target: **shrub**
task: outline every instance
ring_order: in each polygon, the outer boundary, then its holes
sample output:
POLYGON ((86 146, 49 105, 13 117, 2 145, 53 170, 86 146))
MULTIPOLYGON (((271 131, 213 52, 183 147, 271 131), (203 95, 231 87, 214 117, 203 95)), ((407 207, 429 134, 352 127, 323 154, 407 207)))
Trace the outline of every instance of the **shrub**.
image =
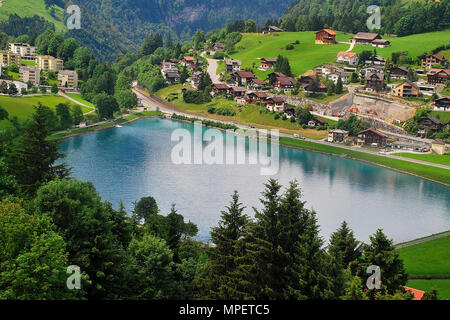
POLYGON ((283 113, 282 120, 287 120, 287 116, 288 115, 284 114, 283 113))
POLYGON ((294 49, 294 45, 291 44, 287 44, 289 45, 286 45, 285 49, 288 50, 293 50, 294 49))
POLYGON ((279 113, 275 113, 274 119, 277 120, 280 118, 280 114, 279 113))

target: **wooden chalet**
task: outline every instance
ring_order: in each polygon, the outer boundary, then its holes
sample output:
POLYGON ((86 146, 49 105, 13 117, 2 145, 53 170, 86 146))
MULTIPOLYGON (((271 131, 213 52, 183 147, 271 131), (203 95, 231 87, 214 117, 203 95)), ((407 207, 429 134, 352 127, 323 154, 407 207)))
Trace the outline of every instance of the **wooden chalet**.
POLYGON ((269 70, 273 69, 277 61, 277 58, 263 58, 260 60, 260 64, 259 69, 265 70, 269 70))
POLYGON ((275 82, 276 78, 281 77, 287 77, 287 76, 280 72, 273 72, 271 73, 267 76, 267 80, 268 78, 270 84, 273 85, 275 82))
POLYGON ((342 142, 348 137, 349 133, 349 132, 344 130, 338 129, 334 129, 329 131, 328 132, 328 142, 342 142))
POLYGON ((266 84, 263 80, 256 78, 254 78, 250 80, 249 87, 253 90, 259 90, 266 86, 266 84))
POLYGON ((327 92, 327 86, 324 84, 320 82, 313 81, 313 82, 305 86, 304 85, 304 90, 309 93, 316 94, 328 93, 327 92))
POLYGON ((380 35, 376 33, 371 33, 359 32, 351 39, 358 44, 372 44, 373 41, 379 39, 377 40, 381 40, 382 39, 380 35))
POLYGON ((218 42, 220 43, 215 43, 213 47, 213 51, 218 52, 224 52, 225 44, 223 43, 218 42))
POLYGON ((184 66, 191 68, 193 70, 195 69, 197 64, 197 60, 194 57, 190 56, 186 56, 182 58, 181 65, 184 66))
POLYGON ((268 34, 275 33, 284 32, 284 30, 276 26, 267 26, 262 29, 262 34, 268 34))
POLYGON ((246 92, 246 88, 237 86, 233 87, 230 87, 228 93, 234 98, 243 98, 245 96, 246 92))
POLYGON ((299 86, 302 88, 303 88, 308 85, 314 82, 314 78, 311 76, 300 76, 298 79, 299 86))
POLYGON ((369 128, 369 129, 362 131, 358 133, 357 141, 357 145, 362 146, 367 146, 382 147, 386 146, 388 136, 385 134, 373 128, 369 128))
POLYGON ((393 91, 395 96, 402 97, 418 97, 420 94, 420 90, 418 86, 410 81, 404 81, 403 83, 399 84, 395 87, 393 91))
POLYGON ((450 97, 441 97, 443 98, 436 99, 434 102, 434 110, 437 111, 450 111, 450 97))
POLYGON ((226 73, 230 74, 241 71, 241 61, 237 60, 229 59, 230 58, 225 58, 225 61, 226 73))
POLYGON ((245 84, 249 84, 252 79, 256 78, 253 72, 247 71, 240 71, 233 73, 231 76, 236 85, 237 85, 240 83, 244 85, 245 84))
POLYGON ((427 117, 422 117, 418 120, 419 128, 422 132, 420 133, 436 132, 441 131, 444 126, 444 125, 440 120, 435 117, 431 116, 425 116, 427 117))
POLYGON ((314 127, 323 126, 327 127, 328 125, 328 123, 324 120, 320 118, 315 118, 311 120, 308 123, 308 125, 314 127))
POLYGON ((422 60, 422 68, 429 69, 431 69, 433 66, 434 65, 438 64, 442 66, 442 67, 446 67, 448 63, 447 59, 443 56, 438 54, 428 54, 422 60))
POLYGON ((294 90, 295 84, 295 79, 291 77, 277 77, 275 80, 274 86, 276 90, 281 91, 290 92, 290 91, 294 90))
POLYGON ((323 29, 315 33, 315 44, 335 44, 336 42, 336 32, 330 29, 323 29))
POLYGON ((369 88, 376 91, 384 89, 385 85, 384 80, 384 72, 380 71, 381 72, 375 72, 371 71, 373 72, 366 72, 365 77, 365 89, 369 88))
POLYGON ((265 92, 252 92, 248 94, 248 98, 249 102, 260 103, 265 102, 268 97, 268 94, 265 92))
POLYGON ((214 95, 223 94, 227 94, 230 88, 227 84, 221 83, 216 83, 212 85, 212 92, 214 95))
POLYGON ((281 97, 277 97, 276 96, 268 98, 267 97, 266 103, 267 101, 267 109, 273 112, 280 112, 280 113, 285 111, 285 99, 281 97))
POLYGON ((383 48, 385 47, 389 47, 390 45, 390 41, 383 39, 377 39, 373 40, 371 44, 373 45, 371 46, 383 48))
POLYGON ((429 84, 444 83, 449 80, 450 80, 450 69, 434 69, 432 68, 427 74, 427 81, 429 84))
POLYGON ((391 68, 389 72, 391 79, 406 79, 408 72, 408 67, 398 66, 398 67, 391 68))
POLYGON ((340 51, 337 56, 337 60, 335 61, 339 62, 346 63, 350 65, 357 66, 359 62, 359 58, 356 52, 348 52, 340 51))

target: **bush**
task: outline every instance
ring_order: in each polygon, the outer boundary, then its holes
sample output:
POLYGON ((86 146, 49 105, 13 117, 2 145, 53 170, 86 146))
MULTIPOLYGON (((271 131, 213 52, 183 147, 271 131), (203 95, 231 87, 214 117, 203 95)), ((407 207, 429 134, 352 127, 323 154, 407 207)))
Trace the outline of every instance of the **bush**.
POLYGON ((290 119, 291 124, 292 123, 295 123, 296 121, 295 117, 293 115, 290 119))
POLYGON ((207 110, 208 113, 215 114, 216 112, 216 111, 215 107, 211 106, 209 106, 207 110))
POLYGON ((225 108, 218 108, 216 111, 216 112, 218 115, 231 116, 235 116, 236 114, 236 113, 233 109, 228 107, 223 107, 225 108))
POLYGON ((282 120, 287 120, 287 115, 285 114, 282 115, 282 120))
POLYGON ((213 56, 214 59, 224 59, 225 55, 225 53, 223 52, 215 52, 215 54, 213 56))
POLYGON ((280 118, 280 114, 279 113, 275 113, 274 119, 277 120, 280 118))
POLYGON ((286 45, 285 49, 288 50, 293 50, 294 49, 294 45, 291 44, 287 44, 289 45, 286 45))

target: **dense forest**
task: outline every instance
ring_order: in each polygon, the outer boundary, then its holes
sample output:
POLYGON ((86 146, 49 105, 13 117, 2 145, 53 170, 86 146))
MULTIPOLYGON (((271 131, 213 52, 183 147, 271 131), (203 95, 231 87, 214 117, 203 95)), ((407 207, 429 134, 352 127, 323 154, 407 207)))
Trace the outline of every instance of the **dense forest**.
POLYGON ((281 26, 288 31, 295 31, 318 30, 322 28, 331 28, 336 30, 354 33, 368 31, 366 22, 370 15, 365 10, 371 5, 378 5, 381 10, 381 29, 377 32, 392 34, 396 34, 401 36, 445 29, 450 27, 450 0, 443 0, 439 2, 429 1, 418 1, 406 2, 395 0, 304 0, 298 0, 292 4, 283 16, 281 26))

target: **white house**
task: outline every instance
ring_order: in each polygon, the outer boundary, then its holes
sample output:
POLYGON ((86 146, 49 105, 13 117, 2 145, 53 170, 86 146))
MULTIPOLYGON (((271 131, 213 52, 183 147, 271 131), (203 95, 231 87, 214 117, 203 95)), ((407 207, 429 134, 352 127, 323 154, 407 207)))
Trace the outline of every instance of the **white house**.
POLYGON ((338 53, 336 62, 337 61, 338 62, 346 63, 350 65, 354 65, 354 66, 358 65, 359 59, 358 55, 356 53, 352 52, 346 52, 342 51, 338 53))

